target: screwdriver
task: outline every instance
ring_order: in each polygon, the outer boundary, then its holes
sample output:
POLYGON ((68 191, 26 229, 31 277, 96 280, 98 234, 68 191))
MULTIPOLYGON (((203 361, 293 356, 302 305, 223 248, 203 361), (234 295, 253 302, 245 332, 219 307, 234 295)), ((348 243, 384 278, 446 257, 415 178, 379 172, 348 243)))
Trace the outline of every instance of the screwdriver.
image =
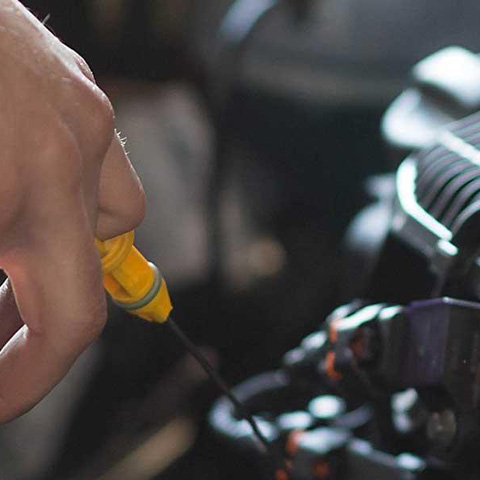
POLYGON ((204 356, 188 338, 170 316, 173 307, 166 283, 158 268, 144 257, 134 245, 134 230, 124 234, 105 241, 95 240, 101 259, 104 286, 114 303, 128 312, 150 322, 167 324, 204 369, 209 376, 232 403, 240 416, 247 420, 260 443, 265 449, 279 464, 283 472, 283 459, 278 459, 269 442, 260 430, 256 421, 237 398, 222 378, 215 370, 204 356))
POLYGON ((105 241, 96 240, 96 245, 101 257, 104 287, 116 304, 125 310, 135 315, 151 322, 162 323, 166 322, 173 308, 168 291, 166 283, 157 267, 152 263, 147 261, 134 245, 134 231, 130 232, 105 241))

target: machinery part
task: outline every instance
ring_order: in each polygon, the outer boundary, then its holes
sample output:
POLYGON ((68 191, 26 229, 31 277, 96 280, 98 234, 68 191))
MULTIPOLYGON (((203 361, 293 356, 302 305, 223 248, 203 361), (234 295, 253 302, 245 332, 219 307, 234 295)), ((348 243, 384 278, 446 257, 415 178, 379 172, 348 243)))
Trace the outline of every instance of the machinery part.
POLYGON ((427 435, 430 441, 445 448, 449 447, 454 440, 457 432, 457 422, 455 414, 452 410, 447 409, 440 412, 435 412, 431 414, 427 424, 427 435))
POLYGON ((396 165, 413 151, 428 146, 445 126, 477 111, 480 107, 480 56, 460 47, 454 46, 445 48, 420 61, 412 70, 412 86, 400 95, 388 108, 382 120, 382 135, 393 150, 396 165))
POLYGON ((416 390, 412 388, 395 394, 391 398, 393 422, 396 430, 403 435, 414 435, 420 433, 428 418, 428 413, 416 390))
POLYGON ((345 461, 346 465, 346 471, 345 478, 349 480, 361 480, 367 478, 398 480, 420 480, 429 469, 424 461, 414 455, 404 453, 397 456, 380 451, 376 449, 368 442, 354 438, 349 444, 347 449, 345 461))
POLYGON ((292 474, 293 478, 300 480, 310 480, 314 479, 325 480, 341 478, 343 463, 344 465, 344 454, 346 445, 351 435, 347 430, 332 428, 319 428, 315 430, 302 432, 293 432, 287 444, 287 453, 290 457, 292 474))
POLYGON ((342 318, 334 316, 328 321, 329 339, 329 349, 333 359, 324 363, 324 372, 331 377, 341 378, 352 369, 360 369, 367 373, 373 383, 392 392, 398 392, 410 388, 443 390, 458 410, 471 411, 476 409, 480 399, 480 304, 449 298, 417 301, 405 307, 380 305, 370 305, 342 318))
POLYGON ((425 478, 424 474, 433 472, 422 459, 410 454, 391 455, 376 449, 369 442, 351 437, 347 430, 324 427, 304 432, 291 432, 285 453, 290 457, 292 477, 298 480, 361 480, 366 478, 377 479, 402 480, 418 480, 425 478))
POLYGON ((309 403, 308 408, 309 412, 318 420, 323 422, 327 422, 339 417, 340 415, 344 414, 346 410, 346 406, 345 402, 341 398, 331 395, 322 395, 315 398, 309 403))
MULTIPOLYGON (((390 105, 383 117, 381 127, 383 137, 389 146, 392 163, 397 167, 409 154, 411 158, 403 163, 397 173, 397 185, 391 183, 393 197, 397 196, 392 234, 388 235, 390 227, 392 200, 388 191, 381 201, 362 211, 350 227, 348 246, 350 254, 346 281, 349 285, 356 281, 349 290, 352 296, 365 296, 371 299, 388 300, 395 303, 406 303, 415 298, 427 298, 435 289, 435 297, 444 294, 457 297, 464 297, 463 279, 456 288, 441 292, 442 282, 434 278, 454 264, 458 246, 453 238, 455 220, 461 221, 462 211, 471 205, 478 191, 480 169, 471 155, 473 148, 467 145, 472 140, 475 148, 478 115, 474 115, 468 119, 463 119, 480 108, 480 56, 460 47, 447 47, 420 61, 412 70, 411 86, 390 105), (408 285, 401 283, 397 277, 388 273, 397 268, 403 269, 403 277, 410 278, 408 285), (373 285, 366 291, 358 292, 359 285, 373 285), (415 149, 426 148, 422 152, 411 154, 415 149), (365 277, 366 281, 358 280, 358 272, 365 277), (369 283, 366 277, 374 272, 369 283), (468 128, 466 132, 458 131, 464 127, 468 128), (446 128, 450 133, 442 133, 446 128)), ((477 289, 475 277, 469 289, 469 296, 477 289)), ((472 222, 474 211, 469 210, 467 214, 472 222)), ((474 237, 475 226, 468 234, 474 237)))
MULTIPOLYGON (((398 169, 392 212, 392 224, 383 246, 365 302, 357 302, 337 310, 328 318, 325 331, 314 333, 285 356, 284 367, 291 380, 327 387, 325 393, 340 394, 350 408, 349 400, 355 395, 374 410, 375 417, 367 426, 371 431, 353 432, 351 427, 340 425, 341 408, 332 409, 332 416, 326 407, 313 426, 292 430, 294 421, 283 431, 286 436, 285 449, 294 478, 307 480, 311 478, 357 480, 364 478, 407 480, 434 478, 438 472, 444 478, 478 478, 479 464, 476 452, 480 436, 480 304, 470 300, 479 298, 480 287, 480 112, 451 125, 425 150, 411 155, 398 169), (424 261, 408 271, 392 268, 392 258, 400 262, 411 257, 424 261), (416 395, 402 405, 395 405, 394 397, 408 389, 416 395), (417 456, 398 453, 412 450, 426 457, 425 462, 417 456), (416 290, 410 286, 416 282, 422 287, 416 290)), ((480 77, 480 63, 476 55, 454 48, 422 64, 415 71, 417 85, 432 101, 448 103, 448 112, 480 108, 480 95, 473 81, 471 92, 466 93, 464 87, 471 79, 460 75, 452 84, 443 69, 459 60, 480 77)), ((276 412, 272 402, 263 417, 273 424, 276 412)), ((296 416, 307 424, 308 417, 296 416)))
MULTIPOLYGON (((221 397, 213 406, 209 415, 209 422, 215 432, 230 441, 241 447, 256 451, 254 438, 252 432, 244 422, 236 416, 231 404, 227 399, 221 397)), ((241 402, 248 406, 249 410, 255 412, 255 405, 269 405, 271 396, 278 398, 278 393, 285 390, 289 384, 287 377, 277 372, 268 372, 252 378, 246 382, 238 386, 234 387, 233 392, 241 402)), ((269 441, 274 442, 278 440, 280 434, 279 430, 274 423, 264 418, 256 417, 265 435, 269 441)))
MULTIPOLYGON (((279 371, 262 373, 233 388, 234 395, 254 414, 266 437, 272 442, 285 445, 289 442, 291 432, 308 431, 314 428, 329 426, 338 429, 352 432, 368 423, 372 417, 371 409, 363 405, 354 409, 348 409, 346 404, 342 399, 315 383, 298 382, 288 374, 279 371)), ((212 408, 209 417, 210 425, 215 432, 230 443, 251 451, 255 450, 255 440, 250 429, 245 422, 236 416, 231 404, 226 398, 219 398, 212 408)))
MULTIPOLYGON (((320 390, 317 386, 292 382, 291 378, 283 372, 275 371, 261 374, 252 378, 233 388, 233 392, 240 402, 246 406, 250 412, 257 412, 269 440, 275 442, 281 440, 282 435, 292 430, 311 428, 316 422, 315 416, 305 411, 309 400, 320 390), (266 411, 270 412, 266 417, 261 414, 266 411)), ((230 441, 248 447, 254 446, 251 430, 245 428, 244 422, 236 415, 231 403, 222 397, 213 405, 209 418, 210 424, 215 432, 230 441)))
POLYGON ((319 368, 325 356, 328 337, 325 331, 318 331, 309 335, 303 340, 299 346, 286 353, 283 358, 283 368, 293 377, 297 378, 301 377, 312 378, 317 378, 320 372, 319 368))
POLYGON ((443 388, 458 410, 473 411, 477 408, 480 392, 478 383, 480 376, 480 352, 478 348, 480 340, 480 304, 448 298, 415 302, 402 309, 398 308, 387 315, 379 315, 377 322, 379 337, 382 347, 375 370, 388 387, 398 391, 407 388, 443 388))
POLYGON ((329 351, 326 356, 324 368, 327 375, 333 380, 340 380, 344 373, 356 370, 356 366, 368 364, 378 356, 379 343, 375 325, 376 319, 382 312, 387 311, 384 303, 374 305, 368 305, 350 312, 346 309, 342 308, 335 310, 327 320, 327 326, 329 334, 329 351), (344 311, 347 315, 343 316, 344 311))
POLYGON ((473 113, 480 108, 480 57, 464 48, 453 46, 441 50, 421 61, 413 68, 413 76, 415 83, 422 92, 429 93, 432 99, 444 103, 446 109, 457 111, 463 116, 473 113))
POLYGON ((377 262, 379 253, 389 231, 393 199, 395 195, 395 177, 393 173, 371 177, 366 183, 366 190, 373 201, 359 212, 350 223, 344 237, 345 255, 344 265, 341 282, 342 281, 343 298, 355 298, 362 294, 361 289, 368 281, 377 262))
POLYGON ((442 298, 413 302, 405 307, 398 306, 372 305, 364 307, 344 317, 334 315, 328 320, 329 342, 323 367, 325 374, 335 381, 342 383, 343 389, 363 387, 367 395, 375 404, 377 397, 415 388, 422 405, 420 409, 412 404, 401 411, 397 408, 390 408, 393 432, 403 435, 417 432, 419 438, 424 438, 424 432, 431 453, 439 458, 453 460, 465 455, 480 438, 479 420, 480 384, 480 304, 451 298, 442 298), (395 420, 405 427, 397 430, 395 420))
MULTIPOLYGON (((480 169, 478 165, 480 141, 480 114, 476 113, 454 124, 442 133, 430 147, 411 156, 400 165, 397 175, 396 197, 390 233, 384 245, 392 251, 388 244, 399 241, 411 251, 410 256, 419 255, 426 263, 435 278, 432 286, 425 283, 423 295, 416 298, 425 298, 429 295, 436 297, 444 295, 473 299, 478 298, 478 279, 480 275, 477 248, 480 239, 478 234, 480 218, 480 169)), ((377 278, 372 290, 378 287, 384 270, 377 278)), ((390 251, 384 250, 384 255, 388 256, 390 251)))

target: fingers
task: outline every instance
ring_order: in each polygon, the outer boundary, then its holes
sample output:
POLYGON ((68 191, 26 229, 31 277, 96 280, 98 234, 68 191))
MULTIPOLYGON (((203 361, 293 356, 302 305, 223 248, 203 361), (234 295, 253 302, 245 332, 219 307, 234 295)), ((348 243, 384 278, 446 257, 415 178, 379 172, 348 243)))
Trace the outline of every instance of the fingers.
MULTIPOLYGON (((0 291, 0 341, 6 344, 0 353, 0 424, 8 421, 27 411, 47 394, 64 376, 80 353, 100 334, 106 319, 105 295, 101 279, 101 267, 94 243, 94 233, 91 226, 88 201, 83 192, 74 192, 71 185, 64 191, 56 191, 55 198, 63 198, 49 205, 49 221, 38 225, 38 233, 26 237, 32 240, 9 256, 4 265, 11 282, 6 283, 0 291)), ((141 185, 119 141, 116 137, 104 161, 99 193, 100 206, 98 237, 109 238, 135 228, 144 216, 144 197, 141 185)), ((43 192, 42 196, 47 202, 49 194, 43 192)), ((36 225, 38 221, 30 221, 28 225, 36 225)), ((36 208, 33 214, 38 219, 38 212, 36 208)))
POLYGON ((77 126, 77 131, 82 131, 86 120, 90 125, 99 119, 107 119, 107 122, 101 121, 100 126, 94 129, 94 138, 89 130, 82 140, 82 147, 84 155, 92 160, 86 162, 88 166, 86 173, 87 183, 86 187, 87 197, 87 205, 91 216, 96 218, 96 229, 97 237, 103 240, 125 233, 137 227, 143 220, 145 213, 145 195, 140 181, 125 151, 123 144, 118 135, 114 130, 114 115, 112 106, 106 95, 98 87, 92 72, 84 59, 75 52, 67 47, 68 55, 72 57, 81 74, 82 82, 76 86, 84 90, 87 98, 91 96, 92 88, 101 102, 83 102, 83 110, 89 110, 87 117, 81 118, 77 115, 70 119, 70 123, 77 126), (99 147, 92 140, 99 137, 108 140, 106 151, 99 147), (101 165, 100 176, 98 174, 97 165, 101 165), (98 189, 95 180, 100 177, 98 189), (94 161, 95 157, 99 157, 100 163, 94 161), (110 113, 105 116, 105 110, 110 113))
MULTIPOLYGON (((85 193, 89 189, 81 182, 56 182, 56 188, 45 189, 40 181, 34 183, 36 189, 29 194, 29 204, 23 224, 27 227, 24 244, 16 246, 1 259, 13 286, 5 285, 3 303, 0 290, 0 319, 7 320, 4 331, 0 328, 0 340, 6 341, 13 334, 0 353, 0 424, 25 412, 40 400, 61 380, 80 353, 100 334, 106 319, 105 295, 102 283, 100 262, 94 243, 94 236, 109 238, 135 228, 143 217, 145 199, 141 185, 117 137, 115 137, 102 166, 98 197, 99 203, 98 231, 95 235, 91 220, 92 196, 85 193)), ((68 150, 60 150, 63 167, 67 164, 68 150)), ((57 164, 54 175, 63 175, 57 164)))
POLYGON ((45 396, 66 373, 77 357, 101 333, 106 317, 105 296, 101 280, 99 258, 94 246, 94 237, 85 208, 79 201, 74 210, 65 200, 64 207, 68 218, 58 218, 61 228, 55 229, 55 222, 25 248, 17 251, 7 264, 6 269, 13 285, 19 312, 25 324, 13 337, 0 352, 0 422, 4 422, 23 413, 45 396))
POLYGON ((0 344, 6 343, 0 352, 0 424, 29 408, 46 394, 63 376, 77 357, 101 332, 107 316, 99 255, 95 248, 94 237, 109 238, 135 228, 144 216, 145 200, 141 185, 114 131, 114 115, 109 101, 96 85, 88 67, 42 27, 16 0, 0 0, 6 8, 0 8, 2 67, 2 85, 6 88, 0 89, 2 158, 0 162, 0 176, 2 180, 0 218, 0 267, 6 271, 10 280, 0 291, 0 344))
POLYGON ((121 141, 116 133, 103 163, 101 172, 98 199, 98 210, 97 235, 99 239, 105 240, 127 232, 136 228, 143 220, 145 213, 145 195, 140 181, 128 158, 121 141))

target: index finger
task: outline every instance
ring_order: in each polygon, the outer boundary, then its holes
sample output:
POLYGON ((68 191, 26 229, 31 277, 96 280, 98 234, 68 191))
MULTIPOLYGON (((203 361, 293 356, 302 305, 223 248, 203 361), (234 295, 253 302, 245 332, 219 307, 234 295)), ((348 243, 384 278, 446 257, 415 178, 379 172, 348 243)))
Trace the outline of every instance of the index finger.
POLYGON ((101 281, 100 259, 94 245, 94 237, 82 199, 80 194, 78 199, 66 198, 61 205, 62 215, 57 215, 56 221, 48 224, 24 245, 17 249, 5 263, 5 269, 12 283, 19 311, 25 324, 0 352, 0 423, 15 417, 29 409, 51 390, 66 373, 77 357, 99 334, 104 326, 106 314, 105 295, 101 281))

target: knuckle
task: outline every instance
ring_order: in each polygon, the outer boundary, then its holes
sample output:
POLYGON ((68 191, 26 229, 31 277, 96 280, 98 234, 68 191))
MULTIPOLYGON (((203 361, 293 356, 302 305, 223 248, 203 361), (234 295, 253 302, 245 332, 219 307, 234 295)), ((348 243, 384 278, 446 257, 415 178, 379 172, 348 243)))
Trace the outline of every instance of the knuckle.
POLYGON ((72 59, 74 63, 82 75, 95 84, 95 78, 93 73, 86 60, 77 52, 65 44, 61 44, 61 47, 65 53, 65 57, 72 59))
POLYGON ((94 96, 95 102, 95 112, 97 115, 100 125, 101 129, 104 133, 108 134, 109 137, 113 137, 115 126, 115 116, 113 107, 110 101, 105 93, 97 87, 95 87, 95 91, 96 95, 94 96))
POLYGON ((72 50, 73 55, 76 63, 79 69, 84 76, 89 80, 94 83, 96 83, 96 81, 93 72, 88 64, 83 57, 76 52, 72 50))
POLYGON ((86 89, 86 95, 84 94, 84 100, 87 104, 86 112, 88 116, 86 125, 89 125, 92 136, 100 141, 104 140, 108 142, 105 149, 110 145, 114 134, 115 120, 115 116, 113 107, 110 101, 104 92, 94 85, 89 85, 86 89))
POLYGON ((105 94, 98 89, 98 93, 95 98, 94 103, 94 113, 92 117, 92 126, 91 137, 97 144, 98 151, 100 152, 98 158, 103 161, 104 157, 114 138, 115 124, 115 117, 113 108, 109 100, 105 94))
POLYGON ((65 95, 63 99, 67 107, 68 115, 72 118, 80 122, 80 128, 84 131, 88 138, 89 143, 98 145, 105 150, 110 144, 113 137, 115 120, 114 111, 111 103, 106 94, 97 86, 94 75, 88 64, 80 54, 64 45, 68 56, 73 59, 74 67, 66 70, 63 86, 65 95))
POLYGON ((72 124, 82 139, 83 146, 87 144, 93 149, 94 157, 103 158, 113 139, 115 128, 115 116, 113 106, 105 93, 96 85, 82 76, 76 76, 68 83, 66 103, 69 105, 68 112, 69 123, 72 124))

